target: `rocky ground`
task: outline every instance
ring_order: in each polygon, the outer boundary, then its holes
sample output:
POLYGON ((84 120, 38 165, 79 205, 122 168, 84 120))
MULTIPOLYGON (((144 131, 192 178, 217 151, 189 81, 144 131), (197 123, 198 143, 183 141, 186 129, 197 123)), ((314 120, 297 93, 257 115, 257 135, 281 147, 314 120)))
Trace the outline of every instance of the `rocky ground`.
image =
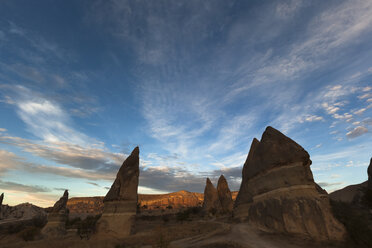
POLYGON ((67 235, 63 238, 58 238, 46 240, 44 239, 32 241, 24 241, 19 234, 4 236, 0 236, 0 246, 5 248, 36 247, 53 247, 57 248, 74 247, 108 247, 112 248, 117 247, 127 248, 152 247, 187 248, 191 247, 212 248, 224 247, 249 248, 296 248, 325 247, 323 248, 352 247, 345 244, 328 243, 317 243, 292 236, 278 235, 262 232, 258 230, 246 223, 232 223, 223 219, 197 220, 199 219, 180 221, 176 219, 172 219, 165 222, 161 217, 156 219, 141 219, 137 220, 136 229, 135 234, 124 239, 108 240, 103 239, 97 240, 92 236, 89 240, 80 238, 73 229, 69 230, 67 235))

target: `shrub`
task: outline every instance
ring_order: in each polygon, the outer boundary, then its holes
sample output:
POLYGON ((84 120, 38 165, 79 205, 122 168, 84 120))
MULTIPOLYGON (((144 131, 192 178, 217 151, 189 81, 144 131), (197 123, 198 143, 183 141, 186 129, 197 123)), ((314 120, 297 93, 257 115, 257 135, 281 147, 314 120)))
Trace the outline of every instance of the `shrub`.
POLYGON ((190 214, 191 213, 187 210, 183 210, 185 211, 181 211, 176 214, 176 217, 177 221, 182 221, 180 222, 184 221, 189 220, 190 214))
POLYGON ((163 215, 162 218, 162 219, 166 224, 169 220, 169 215, 163 215))
POLYGON ((73 228, 77 228, 81 222, 82 221, 80 217, 76 217, 70 220, 69 218, 66 222, 66 228, 68 229, 73 228))
POLYGON ((100 213, 99 215, 93 216, 89 216, 85 219, 81 221, 78 224, 78 230, 77 232, 81 239, 90 239, 91 235, 96 232, 96 223, 101 216, 100 213))
POLYGON ((25 241, 32 241, 36 239, 34 238, 40 234, 40 228, 39 228, 32 226, 28 226, 20 232, 19 231, 18 236, 24 240, 25 241))
POLYGON ((169 209, 173 209, 174 208, 170 205, 169 205, 165 208, 169 209))
POLYGON ((157 228, 155 231, 154 238, 155 238, 154 242, 155 241, 152 246, 154 248, 168 248, 170 244, 170 239, 168 235, 167 234, 166 230, 165 230, 161 228, 157 228))
POLYGON ((213 214, 211 215, 216 215, 217 211, 217 209, 215 208, 211 208, 209 211, 209 213, 213 214))

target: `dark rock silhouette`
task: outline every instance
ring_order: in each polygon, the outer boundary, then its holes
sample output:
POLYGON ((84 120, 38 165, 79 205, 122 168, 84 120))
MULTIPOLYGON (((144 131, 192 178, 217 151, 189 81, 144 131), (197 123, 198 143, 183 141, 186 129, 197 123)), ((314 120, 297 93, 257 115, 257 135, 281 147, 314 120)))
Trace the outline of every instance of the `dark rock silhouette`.
POLYGON ((208 214, 215 214, 221 212, 222 208, 221 209, 221 204, 219 199, 217 190, 211 182, 209 178, 206 179, 206 184, 204 192, 203 211, 208 214))
POLYGON ((63 195, 54 205, 51 211, 51 212, 56 213, 60 212, 61 211, 66 211, 66 207, 68 199, 68 190, 65 190, 63 195))
POLYGON ((315 184, 310 168, 311 162, 309 154, 298 144, 277 130, 268 126, 262 136, 261 141, 254 139, 246 161, 243 168, 241 185, 234 208, 234 218, 242 220, 247 220, 262 230, 273 231, 285 233, 298 234, 318 240, 342 240, 345 235, 345 227, 335 219, 332 214, 328 196, 320 186, 315 184))
POLYGON ((139 147, 136 147, 132 152, 129 157, 125 160, 120 168, 116 178, 114 182, 106 196, 105 195, 104 201, 131 200, 137 201, 137 194, 139 171, 139 147))
POLYGON ((137 209, 138 193, 137 195, 139 172, 139 149, 137 146, 123 163, 118 172, 115 180, 109 191, 103 200, 104 206, 103 214, 97 223, 98 237, 104 237, 111 236, 117 238, 121 238, 130 235, 133 229, 135 217, 137 209))
POLYGON ((217 188, 218 195, 223 213, 228 213, 232 212, 234 203, 233 204, 232 196, 231 192, 228 186, 228 184, 224 176, 222 175, 221 175, 218 181, 217 188))
POLYGON ((44 228, 42 229, 42 233, 44 237, 49 238, 53 238, 63 236, 66 234, 66 227, 65 225, 68 218, 69 211, 66 206, 68 199, 68 190, 65 190, 63 196, 56 202, 48 215, 47 219, 48 221, 44 228))
POLYGON ((371 158, 369 166, 367 170, 368 176, 368 189, 371 190, 372 190, 372 158, 371 158))
MULTIPOLYGON (((2 206, 3 198, 4 198, 4 194, 3 192, 0 196, 0 208, 2 206)), ((1 212, 1 208, 0 210, 1 212)))

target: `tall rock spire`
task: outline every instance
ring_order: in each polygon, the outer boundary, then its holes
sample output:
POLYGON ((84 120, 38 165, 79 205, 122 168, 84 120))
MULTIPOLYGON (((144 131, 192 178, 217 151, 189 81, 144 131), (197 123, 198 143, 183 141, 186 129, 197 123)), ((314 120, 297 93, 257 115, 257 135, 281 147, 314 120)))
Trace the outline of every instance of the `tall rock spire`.
POLYGON ((126 200, 133 200, 137 201, 137 194, 139 175, 139 147, 137 146, 127 158, 123 163, 118 172, 115 180, 110 189, 106 195, 103 201, 126 200))
POLYGON ((66 227, 65 225, 68 218, 69 211, 67 207, 68 195, 68 190, 65 190, 63 195, 54 205, 50 213, 49 213, 47 218, 48 220, 47 224, 43 227, 42 232, 43 235, 47 238, 51 238, 58 237, 62 236, 66 234, 66 227))
POLYGON ((325 192, 321 191, 315 183, 310 168, 311 162, 309 154, 297 143, 272 127, 267 127, 262 136, 261 141, 254 139, 242 172, 242 183, 234 207, 234 218, 242 220, 247 220, 251 223, 262 229, 285 233, 300 234, 318 240, 342 240, 345 235, 345 227, 335 219, 332 214, 328 196, 325 192))
POLYGON ((221 212, 221 204, 219 200, 218 193, 216 189, 208 177, 206 180, 206 184, 204 192, 204 194, 203 209, 205 213, 210 214, 215 214, 219 212, 221 212))
POLYGON ((222 175, 221 175, 218 181, 217 188, 218 195, 221 205, 223 213, 228 213, 232 212, 233 208, 233 204, 232 195, 227 182, 224 176, 222 175))
POLYGON ((123 163, 118 172, 116 178, 104 199, 104 211, 97 223, 97 238, 110 236, 117 238, 122 238, 130 235, 134 227, 135 217, 137 209, 139 173, 139 147, 136 147, 123 163))

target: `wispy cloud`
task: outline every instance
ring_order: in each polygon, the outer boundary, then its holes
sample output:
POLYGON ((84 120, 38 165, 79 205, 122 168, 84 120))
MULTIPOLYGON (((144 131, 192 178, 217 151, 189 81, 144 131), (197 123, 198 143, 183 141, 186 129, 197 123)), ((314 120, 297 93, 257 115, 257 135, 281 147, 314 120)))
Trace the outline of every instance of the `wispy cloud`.
POLYGON ((347 133, 346 136, 351 139, 355 138, 364 134, 368 132, 368 129, 362 126, 358 126, 356 127, 347 133))
POLYGON ((17 191, 24 192, 40 193, 41 192, 50 192, 51 190, 47 188, 41 186, 35 185, 26 185, 18 183, 13 182, 5 181, 0 180, 0 188, 7 190, 17 191))

